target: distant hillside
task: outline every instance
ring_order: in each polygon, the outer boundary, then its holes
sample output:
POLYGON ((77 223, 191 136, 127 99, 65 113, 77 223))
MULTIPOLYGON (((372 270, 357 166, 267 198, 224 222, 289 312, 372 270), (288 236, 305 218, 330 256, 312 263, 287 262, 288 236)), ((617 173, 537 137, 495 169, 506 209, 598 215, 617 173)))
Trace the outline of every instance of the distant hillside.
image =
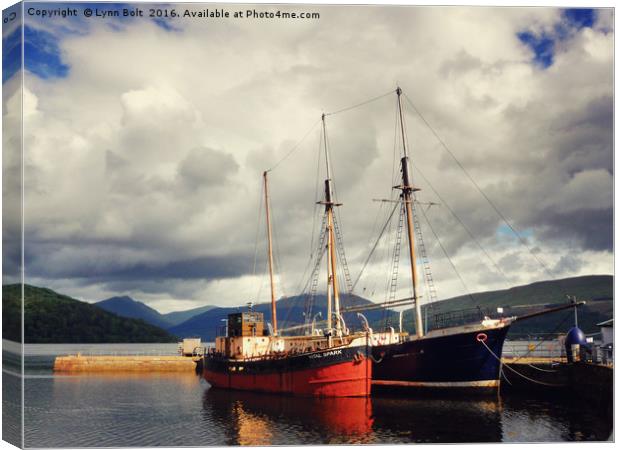
MULTIPOLYGON (((578 300, 586 300, 588 304, 578 309, 579 326, 586 333, 600 332, 596 324, 613 316, 613 275, 591 275, 557 280, 538 282, 503 290, 490 291, 460 296, 436 302, 428 306, 429 327, 433 328, 432 318, 437 314, 443 314, 455 311, 480 307, 485 314, 497 314, 497 307, 503 307, 503 316, 518 316, 542 309, 547 305, 562 304, 567 302, 566 295, 576 296, 578 300)), ((566 331, 573 323, 573 310, 567 310, 516 323, 512 326, 509 336, 566 331)), ((411 327, 412 319, 410 315, 405 322, 411 327)), ((423 311, 428 307, 423 305, 423 311)))
MULTIPOLYGON (((168 327, 168 332, 149 324, 145 320, 124 318, 93 305, 61 295, 51 290, 26 285, 26 342, 174 342, 176 337, 200 336, 204 341, 213 341, 217 331, 229 313, 244 310, 246 306, 226 308, 208 306, 163 315, 141 303, 128 298, 109 299, 105 306, 116 305, 131 306, 141 314, 150 311, 151 320, 159 318, 170 324, 187 317, 185 321, 168 327)), ((608 275, 594 275, 551 281, 539 282, 507 289, 460 296, 423 306, 423 313, 428 319, 429 330, 438 326, 437 317, 446 317, 462 310, 497 316, 497 307, 504 307, 503 316, 518 316, 566 302, 566 295, 574 295, 579 299, 588 301, 587 305, 579 309, 579 326, 587 333, 598 333, 597 323, 613 317, 613 277, 608 275)), ((509 337, 519 337, 529 334, 566 332, 573 322, 572 309, 517 323, 511 327, 509 337)), ((21 333, 20 320, 19 285, 3 286, 3 338, 18 341, 21 333)), ((306 296, 296 296, 277 300, 279 329, 304 323, 306 296)), ((383 329, 388 317, 395 328, 398 324, 398 312, 379 310, 363 311, 374 329, 383 329)), ((341 297, 342 305, 351 306, 372 303, 365 299, 354 295, 341 297)), ((326 313, 326 295, 316 295, 312 311, 326 313)), ((414 332, 413 315, 409 306, 403 315, 404 329, 414 332)), ((348 328, 359 329, 362 325, 355 313, 346 313, 345 318, 348 328)), ((271 321, 270 303, 255 305, 255 310, 264 313, 266 321, 271 321)), ((124 309, 122 314, 131 314, 130 309, 124 309)))
POLYGON ((105 310, 126 318, 130 318, 141 319, 148 323, 165 329, 174 324, 167 320, 164 316, 154 309, 140 302, 135 300, 128 296, 118 296, 103 300, 95 303, 96 306, 105 310))
MULTIPOLYGON (((223 320, 231 313, 246 310, 246 306, 227 308, 213 308, 176 326, 169 328, 170 332, 181 337, 199 336, 205 341, 213 341, 219 328, 224 324, 223 320)), ((278 325, 280 329, 297 325, 304 324, 304 316, 306 296, 301 295, 292 297, 283 298, 277 301, 278 325)), ((372 303, 370 301, 354 295, 353 296, 341 295, 342 305, 352 306, 372 303)), ((317 295, 314 300, 313 310, 315 314, 321 310, 323 319, 325 318, 326 304, 326 295, 317 295)), ((344 318, 347 325, 350 329, 361 328, 361 323, 355 313, 346 313, 344 318)), ((256 304, 253 310, 264 313, 266 322, 271 322, 271 303, 256 304)), ((381 310, 363 312, 370 322, 380 321, 385 313, 381 310)))
MULTIPOLYGON (((457 317, 460 310, 477 315, 481 313, 491 315, 497 315, 497 306, 504 307, 503 316, 521 315, 540 310, 555 304, 567 303, 566 295, 574 295, 579 299, 589 300, 586 306, 579 308, 579 326, 587 333, 598 333, 597 323, 613 316, 613 277, 606 275, 601 276, 587 276, 534 283, 503 290, 484 292, 460 296, 436 302, 429 306, 423 305, 423 313, 428 319, 429 330, 438 327, 437 316, 451 319, 450 315, 457 317)), ((213 341, 217 330, 229 313, 245 310, 244 306, 232 308, 214 308, 169 329, 169 331, 181 337, 199 336, 206 341, 213 341)), ((573 322, 573 310, 567 310, 516 323, 511 328, 510 335, 514 337, 530 334, 566 332, 573 322)), ((305 296, 296 296, 278 300, 277 304, 279 328, 292 326, 303 323, 305 296)), ((398 327, 398 312, 391 310, 369 310, 363 312, 374 329, 383 329, 389 316, 392 327, 398 327)), ((357 296, 342 296, 342 304, 348 306, 359 305, 372 302, 357 296)), ((414 331, 412 307, 408 307, 403 316, 403 327, 410 332, 414 331)), ((322 311, 325 315, 326 301, 325 295, 316 295, 313 311, 322 311)), ((355 313, 347 313, 344 319, 350 328, 360 328, 360 322, 355 313)), ((255 305, 255 310, 264 313, 266 321, 270 321, 270 304, 255 305)))
POLYGON ((216 308, 216 306, 207 305, 207 306, 200 307, 188 310, 182 311, 177 311, 161 315, 169 324, 168 327, 176 326, 177 325, 188 320, 196 315, 201 314, 212 309, 216 308))
MULTIPOLYGON (((59 294, 49 289, 25 285, 24 322, 26 343, 123 343, 176 342, 177 338, 166 331, 138 319, 129 319, 120 317, 91 304, 79 301, 70 297, 59 294)), ((19 341, 20 335, 19 324, 21 285, 5 285, 2 290, 3 296, 3 339, 19 341)))

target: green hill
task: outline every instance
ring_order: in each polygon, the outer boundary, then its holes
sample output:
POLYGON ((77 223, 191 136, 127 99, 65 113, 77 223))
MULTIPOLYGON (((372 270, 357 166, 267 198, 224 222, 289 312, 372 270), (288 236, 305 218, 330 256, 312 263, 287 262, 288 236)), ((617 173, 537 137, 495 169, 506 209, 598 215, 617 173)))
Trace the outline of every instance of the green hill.
MULTIPOLYGON (((586 333, 595 333, 600 331, 595 324, 613 317, 613 275, 591 275, 563 279, 539 282, 503 290, 490 291, 455 297, 423 306, 423 310, 429 319, 429 329, 436 326, 436 317, 449 316, 456 311, 468 310, 474 312, 479 307, 483 314, 497 317, 497 307, 503 307, 503 316, 518 316, 568 302, 566 295, 576 296, 578 300, 584 300, 588 303, 578 309, 579 327, 586 333)), ((573 324, 573 310, 566 310, 515 323, 511 328, 509 337, 532 334, 564 332, 573 324)), ((405 322, 411 327, 412 319, 410 314, 405 322)))
MULTIPOLYGON (((138 319, 123 318, 92 305, 55 292, 49 289, 25 285, 24 319, 25 343, 133 343, 176 342, 177 338, 164 330, 138 319)), ((20 307, 21 285, 3 285, 3 338, 16 341, 20 340, 20 307)))

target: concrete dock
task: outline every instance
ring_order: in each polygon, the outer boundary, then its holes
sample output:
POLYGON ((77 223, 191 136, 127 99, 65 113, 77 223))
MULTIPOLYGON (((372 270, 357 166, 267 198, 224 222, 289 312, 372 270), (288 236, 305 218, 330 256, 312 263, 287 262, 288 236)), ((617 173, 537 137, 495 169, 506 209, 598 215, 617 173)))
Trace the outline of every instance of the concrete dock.
POLYGON ((195 371, 198 358, 182 356, 123 356, 101 355, 84 355, 78 354, 76 355, 60 356, 55 358, 53 370, 60 373, 91 372, 183 372, 195 371))

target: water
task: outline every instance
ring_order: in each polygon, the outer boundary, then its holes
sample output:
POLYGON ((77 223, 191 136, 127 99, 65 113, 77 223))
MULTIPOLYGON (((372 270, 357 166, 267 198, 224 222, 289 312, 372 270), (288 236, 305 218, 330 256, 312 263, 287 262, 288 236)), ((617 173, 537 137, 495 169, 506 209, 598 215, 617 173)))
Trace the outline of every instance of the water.
MULTIPOLYGON (((567 399, 516 394, 487 398, 406 398, 384 396, 367 399, 307 399, 210 389, 208 384, 192 373, 174 374, 152 373, 126 374, 54 375, 44 361, 51 361, 59 346, 26 347, 25 446, 34 447, 273 445, 378 443, 540 442, 594 440, 607 440, 611 432, 611 418, 601 417, 599 412, 567 399)), ((119 347, 117 351, 140 352, 145 347, 133 344, 119 347)), ((11 392, 4 391, 6 403, 11 401, 11 392)), ((6 382, 15 381, 13 376, 5 372, 6 382)), ((72 352, 65 345, 59 353, 72 352)))

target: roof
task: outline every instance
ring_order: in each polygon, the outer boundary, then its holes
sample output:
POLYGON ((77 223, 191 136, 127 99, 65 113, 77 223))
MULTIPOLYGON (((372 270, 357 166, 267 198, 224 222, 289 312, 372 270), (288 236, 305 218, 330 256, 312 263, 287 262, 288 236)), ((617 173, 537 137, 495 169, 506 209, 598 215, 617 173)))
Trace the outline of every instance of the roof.
POLYGON ((613 319, 609 319, 609 320, 601 322, 597 324, 596 325, 596 326, 605 327, 613 327, 613 319))

